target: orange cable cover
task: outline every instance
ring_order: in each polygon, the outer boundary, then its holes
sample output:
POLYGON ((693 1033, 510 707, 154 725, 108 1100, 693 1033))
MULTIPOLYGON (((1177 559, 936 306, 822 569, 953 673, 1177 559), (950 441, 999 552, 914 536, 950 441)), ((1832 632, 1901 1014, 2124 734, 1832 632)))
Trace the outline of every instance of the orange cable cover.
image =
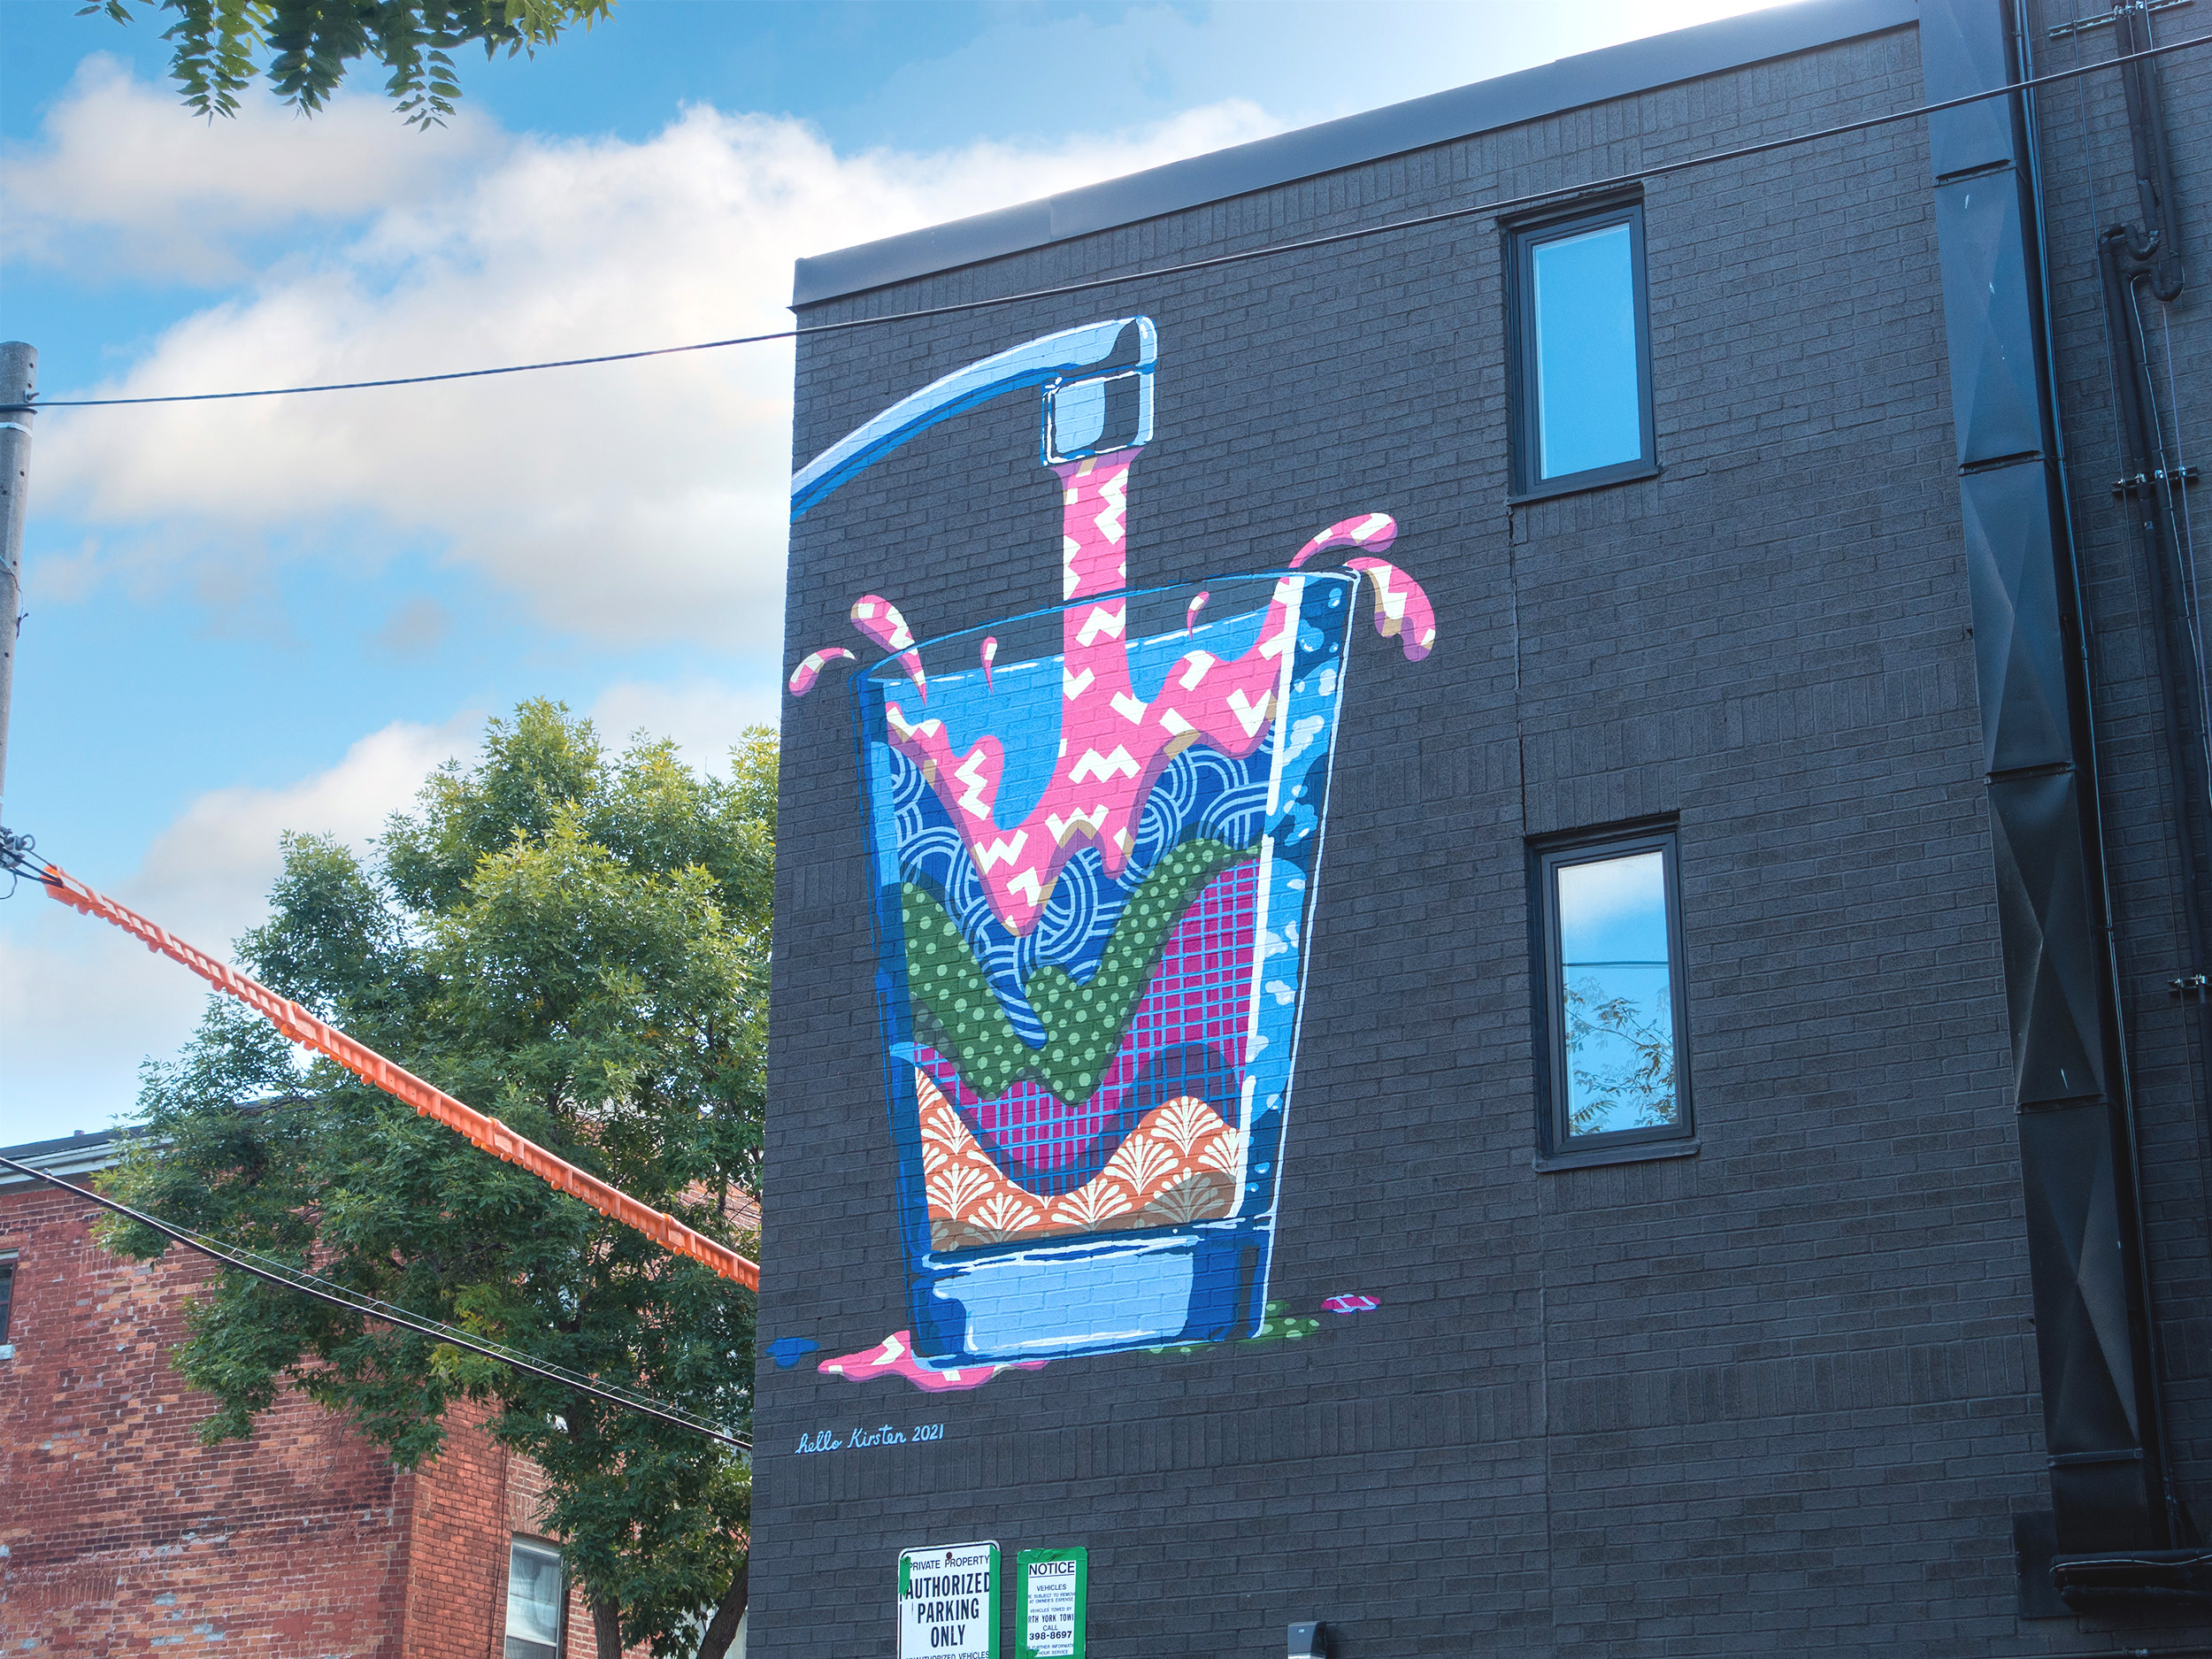
POLYGON ((676 1253, 689 1256, 727 1279, 757 1291, 759 1268, 747 1258, 589 1174, 516 1133, 499 1120, 476 1111, 266 987, 171 934, 160 926, 48 864, 46 890, 59 902, 118 926, 266 1018, 287 1037, 324 1054, 367 1082, 462 1133, 479 1148, 518 1166, 676 1253))

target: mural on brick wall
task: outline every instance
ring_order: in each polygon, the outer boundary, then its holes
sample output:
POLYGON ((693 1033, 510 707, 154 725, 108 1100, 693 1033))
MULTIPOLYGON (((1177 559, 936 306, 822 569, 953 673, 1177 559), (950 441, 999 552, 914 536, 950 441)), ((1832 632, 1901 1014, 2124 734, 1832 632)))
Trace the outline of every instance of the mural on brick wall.
MULTIPOLYGON (((1420 585, 1382 557, 1398 532, 1388 514, 1362 511, 1313 535, 1280 570, 1148 591, 1127 588, 1125 515, 1133 465, 1151 436, 1157 340, 1148 318, 1108 319, 1034 340, 943 377, 863 425, 794 477, 793 518, 926 427, 1017 389, 1041 391, 1041 458, 1061 489, 1063 604, 920 642, 892 602, 863 595, 850 620, 885 655, 855 680, 880 956, 877 973, 910 1324, 870 1350, 817 1361, 820 1371, 855 1381, 893 1373, 929 1390, 975 1386, 1002 1369, 1090 1353, 1297 1337, 1316 1324, 1269 1302, 1268 1284, 1313 908, 1355 598, 1368 585, 1376 628, 1418 661, 1434 644, 1434 613, 1420 585)), ((809 654, 789 678, 797 696, 854 652, 834 646, 809 654)), ((768 1345, 780 1365, 795 1363, 816 1345, 794 1336, 768 1345)), ((1374 1298, 1347 1292, 1323 1305, 1341 1317, 1374 1309, 1374 1298)))

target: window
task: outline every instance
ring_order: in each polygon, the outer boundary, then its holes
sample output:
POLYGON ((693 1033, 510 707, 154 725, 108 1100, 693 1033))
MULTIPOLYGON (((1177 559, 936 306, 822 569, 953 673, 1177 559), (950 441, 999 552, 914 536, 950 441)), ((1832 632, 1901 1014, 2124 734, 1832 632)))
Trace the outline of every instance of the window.
POLYGON ((1532 858, 1540 913, 1541 1021, 1544 1035, 1547 1150, 1550 1155, 1610 1152, 1686 1139, 1692 1133, 1673 831, 1658 829, 1540 846, 1532 858))
POLYGON ((1514 494, 1540 496, 1648 475, 1656 471, 1652 419, 1641 204, 1628 203, 1569 219, 1518 226, 1507 232, 1511 281, 1514 494))
POLYGON ((517 1539, 511 1541, 503 1659, 557 1659, 561 1647, 565 1589, 560 1555, 553 1547, 517 1539))
POLYGON ((13 1284, 17 1257, 10 1255, 0 1258, 0 1358, 12 1357, 12 1348, 10 1331, 13 1284))

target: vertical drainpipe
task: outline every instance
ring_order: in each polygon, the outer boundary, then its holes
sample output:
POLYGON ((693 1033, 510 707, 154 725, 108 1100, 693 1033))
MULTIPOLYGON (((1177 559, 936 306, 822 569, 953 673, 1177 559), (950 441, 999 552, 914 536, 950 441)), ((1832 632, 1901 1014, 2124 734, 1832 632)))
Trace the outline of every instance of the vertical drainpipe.
MULTIPOLYGON (((2102 867, 2093 738, 2077 580, 2051 409, 2028 135, 2016 95, 1930 118, 1937 227, 2005 976, 2055 1548, 2062 1555, 2164 1548, 2176 1542, 2162 1448, 2136 1183, 2133 1132, 2102 867)), ((2020 58, 2006 0, 1921 0, 1919 38, 1925 96, 1936 102, 2016 81, 2020 58)))

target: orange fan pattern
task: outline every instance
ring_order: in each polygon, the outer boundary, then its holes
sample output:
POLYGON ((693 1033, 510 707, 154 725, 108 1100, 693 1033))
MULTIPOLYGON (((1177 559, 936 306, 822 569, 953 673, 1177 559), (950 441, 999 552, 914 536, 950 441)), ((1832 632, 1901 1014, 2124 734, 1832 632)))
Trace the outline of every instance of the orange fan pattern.
POLYGON ((1202 1099, 1187 1095, 1164 1102, 1148 1112, 1094 1177, 1073 1191, 1054 1199, 1025 1192, 998 1168, 936 1082, 918 1070, 915 1076, 933 1249, 941 1251, 1097 1233, 1145 1230, 1223 1217, 1233 1213, 1244 1148, 1242 1134, 1202 1099))

